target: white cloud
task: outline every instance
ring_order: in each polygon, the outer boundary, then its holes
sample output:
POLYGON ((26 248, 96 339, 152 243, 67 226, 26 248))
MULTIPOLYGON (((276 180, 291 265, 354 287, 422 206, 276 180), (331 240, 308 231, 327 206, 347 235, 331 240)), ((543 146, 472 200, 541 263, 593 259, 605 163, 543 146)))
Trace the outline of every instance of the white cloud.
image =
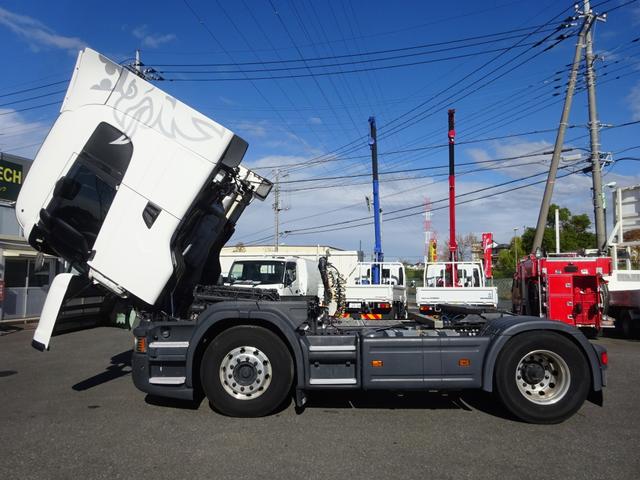
POLYGON ((67 50, 73 53, 85 47, 87 43, 79 38, 75 37, 69 37, 57 34, 51 29, 38 20, 28 16, 14 13, 0 7, 0 24, 3 25, 25 40, 31 47, 34 51, 38 51, 43 47, 55 48, 67 50))
POLYGON ((237 105, 237 102, 234 101, 228 98, 223 96, 218 96, 219 99, 223 104, 231 106, 237 105))
POLYGON ((640 25, 640 5, 634 5, 636 6, 632 7, 631 13, 632 21, 633 25, 640 25))
MULTIPOLYGON (((459 176, 456 189, 459 196, 457 212, 457 231, 462 234, 492 231, 498 242, 507 242, 513 235, 513 228, 518 227, 521 234, 523 226, 535 226, 544 189, 544 183, 499 195, 494 194, 518 185, 545 180, 548 163, 544 162, 521 168, 501 170, 500 174, 489 171, 490 176, 459 176), (512 178, 524 177, 535 173, 542 174, 524 182, 488 190, 464 197, 465 193, 489 187, 512 178), (462 203, 470 199, 478 199, 472 202, 462 203)), ((289 193, 285 203, 291 208, 280 215, 281 231, 302 229, 370 216, 364 200, 365 195, 371 195, 371 188, 365 176, 359 186, 360 179, 344 181, 350 185, 339 188, 309 190, 289 193)), ((440 178, 381 183, 381 203, 383 212, 423 205, 427 196, 432 203, 432 222, 438 238, 443 243, 448 237, 447 181, 440 178)), ((383 248, 387 259, 405 258, 416 262, 424 253, 423 209, 418 207, 410 210, 383 216, 383 248), (416 213, 405 218, 389 220, 406 213, 416 213)), ((305 245, 326 244, 347 249, 357 249, 361 241, 364 252, 371 252, 373 245, 373 225, 351 228, 347 225, 337 225, 333 231, 299 235, 284 235, 281 242, 292 245, 305 245)), ((262 243, 272 243, 274 219, 271 197, 264 202, 254 202, 240 221, 231 243, 263 239, 262 243)), ((557 180, 552 201, 568 208, 575 213, 586 213, 592 218, 591 177, 578 173, 557 180)), ((464 150, 475 160, 516 156, 539 150, 552 150, 548 142, 493 143, 488 149, 464 150)), ((308 160, 309 156, 274 156, 263 157, 249 164, 253 167, 297 163, 308 160)), ((321 165, 298 170, 290 179, 328 176, 321 165)), ((615 180, 621 185, 640 183, 640 175, 633 176, 611 173, 606 176, 607 181, 615 180)), ((283 191, 308 184, 282 184, 283 191)), ((512 162, 540 161, 544 159, 536 156, 512 162)), ((273 175, 267 170, 260 170, 268 179, 273 175)), ((326 181, 325 185, 336 184, 341 181, 326 181)), ((560 170, 559 177, 568 171, 560 170)), ((364 220, 353 223, 368 223, 364 220)))
POLYGON ((0 150, 29 158, 33 158, 51 126, 50 122, 40 121, 28 122, 18 113, 11 109, 0 109, 0 142, 0 150))
POLYGON ((234 124, 234 130, 237 130, 240 135, 252 136, 253 137, 264 138, 267 134, 267 121, 242 121, 234 124))
POLYGON ((628 106, 632 112, 632 116, 633 120, 640 120, 640 82, 638 82, 631 90, 627 97, 628 106))
POLYGON ((141 40, 142 46, 152 48, 156 48, 163 44, 168 43, 176 39, 176 35, 172 33, 164 34, 154 33, 150 33, 147 25, 141 25, 132 29, 132 34, 137 38, 141 40))
POLYGON ((313 125, 320 125, 323 123, 321 119, 318 117, 309 117, 308 122, 313 125))

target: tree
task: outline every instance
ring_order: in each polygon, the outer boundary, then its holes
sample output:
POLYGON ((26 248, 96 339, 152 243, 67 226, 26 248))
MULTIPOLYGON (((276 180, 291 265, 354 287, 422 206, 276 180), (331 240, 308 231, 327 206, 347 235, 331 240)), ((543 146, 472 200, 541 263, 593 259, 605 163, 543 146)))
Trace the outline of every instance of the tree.
MULTIPOLYGON (((587 214, 573 215, 569 209, 552 204, 550 207, 542 242, 542 251, 555 252, 555 210, 559 207, 560 233, 561 252, 574 252, 595 246, 595 234, 589 231, 591 223, 587 214)), ((535 228, 527 227, 521 237, 515 237, 511 239, 508 249, 500 250, 494 269, 494 278, 510 278, 515 273, 516 251, 518 260, 531 252, 535 235, 535 228)))
MULTIPOLYGON (((542 247, 543 251, 550 252, 555 252, 555 210, 559 207, 560 231, 560 246, 562 252, 576 252, 584 249, 595 248, 596 239, 594 233, 589 230, 591 226, 591 222, 587 214, 583 214, 573 215, 569 209, 552 204, 550 207, 545 229, 543 236, 542 247)), ((535 229, 530 227, 525 230, 522 236, 522 245, 525 253, 531 252, 535 235, 535 229)))
MULTIPOLYGON (((468 261, 472 260, 473 246, 479 242, 478 237, 473 233, 469 233, 466 235, 456 234, 456 238, 458 257, 458 261, 468 261)), ((443 242, 438 242, 438 259, 441 261, 448 261, 450 253, 449 248, 449 241, 448 239, 443 242)))
POLYGON ((522 243, 520 237, 513 237, 509 245, 509 248, 500 250, 498 253, 497 259, 493 269, 493 274, 494 278, 509 278, 514 275, 515 271, 516 258, 520 259, 523 255, 525 253, 522 248, 522 243), (517 250, 517 258, 516 256, 516 249, 517 250))

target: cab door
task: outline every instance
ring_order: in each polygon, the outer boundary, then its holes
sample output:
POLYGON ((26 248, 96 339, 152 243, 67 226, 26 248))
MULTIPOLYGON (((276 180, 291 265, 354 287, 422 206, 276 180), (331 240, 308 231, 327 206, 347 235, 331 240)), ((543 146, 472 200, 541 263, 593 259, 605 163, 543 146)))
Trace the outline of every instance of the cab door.
POLYGON ((55 277, 49 289, 32 342, 32 346, 41 351, 49 349, 51 337, 75 331, 94 328, 100 326, 117 326, 126 327, 129 319, 125 313, 118 315, 117 307, 118 303, 116 297, 106 292, 92 283, 89 279, 84 276, 71 273, 62 273, 55 277))
POLYGON ((285 262, 284 284, 283 295, 288 296, 300 295, 300 287, 299 282, 296 262, 285 262))

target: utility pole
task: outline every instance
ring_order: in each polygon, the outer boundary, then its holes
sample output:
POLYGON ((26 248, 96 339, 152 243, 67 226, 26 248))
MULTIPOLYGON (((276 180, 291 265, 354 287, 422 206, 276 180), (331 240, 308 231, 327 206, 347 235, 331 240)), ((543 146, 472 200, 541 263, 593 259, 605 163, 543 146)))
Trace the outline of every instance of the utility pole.
POLYGON ((515 251, 514 255, 515 259, 515 268, 517 271, 518 259, 518 237, 517 230, 518 232, 518 227, 514 227, 513 229, 514 233, 514 247, 515 251))
POLYGON ((599 252, 604 251, 606 244, 605 222, 604 213, 602 183, 600 159, 600 140, 599 135, 600 125, 597 114, 597 109, 595 85, 595 74, 594 67, 595 57, 593 53, 593 28, 596 20, 605 20, 606 16, 596 16, 591 9, 589 0, 584 0, 583 6, 585 21, 588 25, 585 38, 585 55, 586 79, 588 95, 589 117, 590 143, 592 171, 592 180, 594 211, 595 228, 596 232, 596 246, 599 252))
MULTIPOLYGON (((455 109, 448 109, 448 133, 449 173, 449 211, 450 233, 449 245, 450 257, 452 263, 457 261, 457 251, 458 247, 456 239, 455 195, 455 109)), ((453 263, 451 270, 452 286, 457 286, 457 266, 453 263)))
POLYGON ((155 81, 161 81, 165 79, 153 68, 150 67, 142 68, 146 66, 141 61, 140 49, 136 49, 135 54, 135 58, 133 63, 127 65, 127 68, 141 78, 148 81, 152 80, 155 81))
POLYGON ((278 253, 279 247, 279 214, 281 210, 280 197, 280 186, 279 179, 280 171, 276 169, 275 173, 274 196, 273 210, 275 215, 274 224, 274 251, 278 253))
POLYGON ((380 267, 379 262, 383 262, 383 255, 381 241, 380 211, 379 192, 378 162, 377 155, 377 132, 375 118, 372 116, 368 119, 370 127, 370 138, 369 142, 371 150, 372 166, 373 199, 374 217, 374 234, 375 238, 374 251, 374 264, 372 267, 372 284, 380 284, 380 267))
POLYGON ((135 55, 135 59, 134 68, 139 76, 143 77, 144 79, 144 75, 142 71, 142 64, 140 58, 140 50, 136 48, 135 55))
POLYGON ((559 208, 555 208, 555 236, 556 250, 556 254, 560 254, 560 225, 559 212, 559 208))
POLYGON ((581 56, 585 41, 585 34, 589 27, 590 23, 590 18, 586 17, 578 37, 573 60, 562 113, 553 152, 546 185, 537 223, 535 235, 532 248, 532 253, 541 247, 548 214, 558 169, 559 164, 574 93, 581 56))

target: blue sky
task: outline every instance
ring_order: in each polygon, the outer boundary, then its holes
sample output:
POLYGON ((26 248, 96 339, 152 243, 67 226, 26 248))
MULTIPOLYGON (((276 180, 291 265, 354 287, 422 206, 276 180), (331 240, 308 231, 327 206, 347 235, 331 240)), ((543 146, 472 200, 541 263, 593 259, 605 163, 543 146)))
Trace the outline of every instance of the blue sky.
MULTIPOLYGON (((456 108, 457 129, 458 194, 487 189, 459 200, 480 199, 458 206, 458 231, 465 234, 492 230, 499 241, 508 241, 515 227, 535 224, 543 185, 539 185, 489 198, 490 193, 544 179, 516 180, 547 171, 549 155, 531 155, 552 149, 560 113, 563 87, 577 38, 571 36, 547 51, 559 33, 574 33, 574 27, 557 32, 543 44, 535 46, 571 13, 571 1, 457 1, 453 10, 448 2, 333 0, 248 0, 232 1, 179 0, 160 2, 3 1, 0 5, 0 43, 5 67, 0 84, 0 149, 31 158, 56 117, 65 84, 7 96, 17 90, 68 80, 78 49, 88 45, 118 62, 127 62, 140 47, 143 61, 174 81, 158 82, 160 87, 241 135, 251 144, 245 162, 270 178, 276 165, 310 164, 280 169, 284 181, 331 177, 346 177, 312 182, 282 183, 285 210, 281 215, 284 244, 328 244, 344 248, 372 249, 373 228, 364 220, 341 224, 331 231, 333 224, 369 216, 365 196, 370 195, 367 117, 375 115, 379 129, 380 172, 424 168, 382 176, 382 211, 391 212, 422 204, 428 198, 433 204, 432 222, 439 239, 447 237, 447 213, 440 200, 446 198, 446 148, 429 148, 446 142, 447 108, 456 108), (522 157, 502 162, 473 163, 511 157, 522 157), (241 69, 257 72, 224 74, 241 69), (183 66, 214 63, 213 67, 183 66), (501 189, 494 185, 514 181, 501 189), (358 54, 394 50, 374 55, 358 54), (330 67, 309 67, 339 63, 330 67)), ((640 33, 640 1, 621 6, 625 0, 593 1, 599 13, 611 11, 606 22, 594 27, 598 76, 598 106, 601 123, 611 125, 640 120, 640 42, 630 43, 640 33)), ((384 217, 383 245, 387 258, 417 260, 423 255, 424 219, 419 207, 384 217)), ((273 216, 271 199, 252 205, 241 220, 232 242, 272 242, 273 216)), ((588 145, 586 93, 579 90, 574 101, 566 143, 568 163, 578 162, 588 145)), ((589 176, 573 174, 557 182, 554 200, 580 213, 592 213, 589 176)), ((640 124, 602 130, 602 151, 614 152, 613 158, 640 157, 640 124)), ((640 183, 638 161, 621 160, 606 169, 605 181, 623 186, 640 183)))

